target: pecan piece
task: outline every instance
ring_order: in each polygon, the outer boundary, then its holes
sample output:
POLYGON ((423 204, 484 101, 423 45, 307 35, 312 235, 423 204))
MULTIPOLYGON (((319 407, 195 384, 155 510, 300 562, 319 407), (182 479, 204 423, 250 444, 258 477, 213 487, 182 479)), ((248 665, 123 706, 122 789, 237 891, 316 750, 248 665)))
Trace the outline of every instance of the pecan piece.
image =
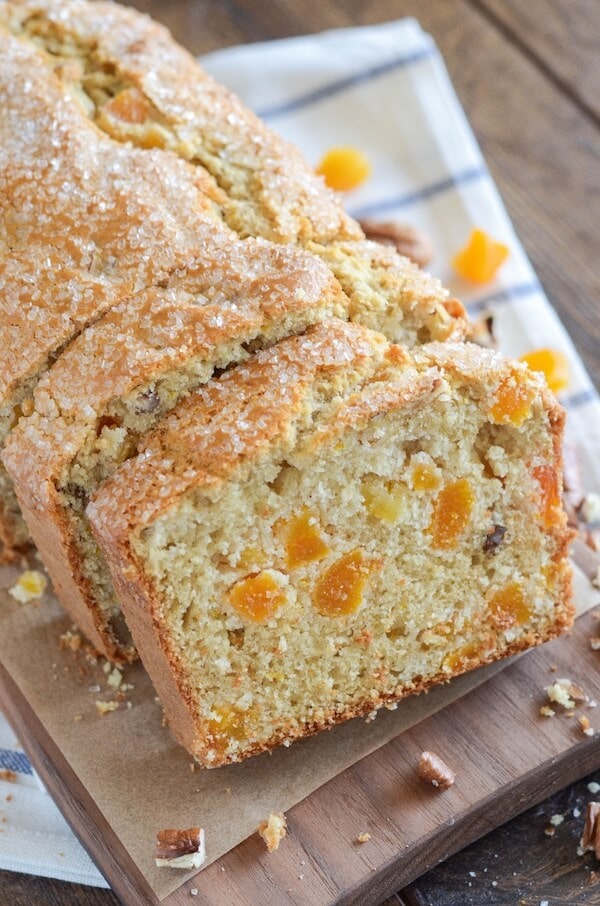
POLYGON ((171 867, 185 870, 201 867, 205 860, 205 839, 204 830, 196 827, 182 830, 172 829, 161 830, 157 834, 156 865, 160 867, 171 867))
POLYGON ((425 782, 442 791, 446 790, 455 783, 455 774, 445 763, 442 759, 434 753, 429 751, 424 751, 421 756, 419 763, 418 770, 419 777, 425 782))
POLYGON ((488 533, 483 545, 483 549, 485 553, 495 554, 497 549, 502 542, 507 530, 505 527, 499 524, 495 524, 493 528, 488 533))
POLYGON ((600 802, 589 802, 587 805, 583 835, 581 841, 581 846, 584 851, 593 851, 597 859, 600 859, 600 802))
POLYGON ((424 233, 413 226, 394 221, 380 222, 368 219, 358 220, 367 238, 395 247, 400 254, 408 258, 421 267, 425 266, 433 259, 433 249, 430 241, 424 233))

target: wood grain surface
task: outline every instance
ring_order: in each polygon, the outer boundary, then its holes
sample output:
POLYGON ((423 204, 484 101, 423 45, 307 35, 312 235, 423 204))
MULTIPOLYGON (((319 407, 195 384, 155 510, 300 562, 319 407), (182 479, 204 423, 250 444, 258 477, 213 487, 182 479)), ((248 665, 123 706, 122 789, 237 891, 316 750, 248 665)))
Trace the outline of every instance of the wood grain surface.
MULTIPOLYGON (((600 154, 598 75, 600 24, 597 0, 458 0, 426 0, 305 0, 304 4, 285 0, 168 0, 137 0, 131 4, 166 23, 180 41, 198 53, 241 42, 271 39, 345 25, 375 23, 414 14, 434 37, 444 56, 452 79, 533 265, 598 385, 600 381, 600 319, 598 257, 598 161, 600 154)), ((600 903, 600 886, 586 886, 591 861, 576 857, 577 822, 568 815, 589 798, 585 780, 565 789, 440 865, 388 901, 390 906, 453 906, 521 903, 536 906, 545 898, 553 906, 600 903), (542 833, 548 816, 558 812, 568 816, 552 839, 542 833)), ((111 892, 0 872, 0 904, 108 906, 118 902, 111 892)))

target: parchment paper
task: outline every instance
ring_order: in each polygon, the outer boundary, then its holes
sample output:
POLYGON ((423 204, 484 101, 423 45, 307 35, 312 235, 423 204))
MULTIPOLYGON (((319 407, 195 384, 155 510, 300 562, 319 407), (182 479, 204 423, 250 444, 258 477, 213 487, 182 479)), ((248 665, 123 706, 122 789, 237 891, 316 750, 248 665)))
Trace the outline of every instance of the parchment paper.
MULTIPOLYGON (((271 811, 285 811, 352 764, 413 725, 462 696, 505 667, 507 660, 476 671, 422 695, 403 700, 396 711, 382 711, 371 724, 359 718, 312 738, 234 766, 208 771, 191 769, 191 757, 174 742, 168 729, 162 725, 162 710, 141 664, 125 669, 124 680, 134 686, 117 710, 101 718, 94 702, 116 698, 109 690, 102 662, 92 666, 81 651, 60 650, 60 636, 72 627, 52 595, 26 605, 16 603, 6 592, 18 577, 20 569, 0 569, 0 659, 159 898, 163 899, 189 877, 188 873, 154 867, 155 837, 158 829, 202 825, 207 833, 207 865, 244 840, 271 811)), ((580 614, 599 603, 598 589, 576 568, 576 598, 580 614)))

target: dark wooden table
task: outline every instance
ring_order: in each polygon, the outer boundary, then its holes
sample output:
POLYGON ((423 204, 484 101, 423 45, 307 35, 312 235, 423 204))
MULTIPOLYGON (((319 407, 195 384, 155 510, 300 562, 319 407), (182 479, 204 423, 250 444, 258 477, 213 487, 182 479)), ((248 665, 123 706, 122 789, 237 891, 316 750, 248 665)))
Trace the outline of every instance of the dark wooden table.
MULTIPOLYGON (((597 0, 398 0, 138 0, 130 4, 166 23, 180 41, 197 54, 242 42, 280 38, 334 27, 377 23, 414 14, 438 42, 456 88, 533 265, 587 365, 596 384, 600 386, 600 309, 598 212, 600 205, 600 63, 600 20, 597 0)), ((580 823, 570 816, 590 798, 585 779, 467 848, 387 901, 386 906, 486 906, 490 904, 537 906, 545 899, 551 906, 600 904, 600 882, 589 886, 576 851, 580 823), (543 833, 550 816, 558 812, 568 816, 551 839, 543 833)), ((118 902, 110 892, 0 872, 0 904, 10 906, 109 906, 118 902)))

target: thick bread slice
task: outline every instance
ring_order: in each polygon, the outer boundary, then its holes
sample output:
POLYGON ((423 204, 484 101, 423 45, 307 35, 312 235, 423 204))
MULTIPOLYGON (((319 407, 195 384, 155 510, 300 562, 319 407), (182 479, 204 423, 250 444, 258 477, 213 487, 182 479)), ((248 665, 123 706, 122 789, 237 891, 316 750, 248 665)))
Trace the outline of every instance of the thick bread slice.
POLYGON ((244 360, 251 351, 298 332, 330 315, 345 316, 347 299, 322 261, 296 248, 279 246, 261 240, 234 240, 170 281, 170 289, 145 289, 114 308, 72 342, 38 384, 27 417, 21 419, 8 438, 3 457, 28 526, 52 578, 62 603, 96 647, 113 660, 128 660, 136 655, 122 619, 103 560, 91 535, 84 512, 91 493, 126 458, 135 454, 138 439, 188 392, 211 376, 213 370, 244 360))
POLYGON ((143 443, 139 455, 125 463, 98 491, 86 511, 109 564, 134 640, 157 689, 176 737, 206 767, 235 761, 385 705, 465 671, 549 639, 569 626, 573 617, 567 549, 570 534, 560 502, 563 413, 539 377, 520 365, 468 344, 430 344, 411 355, 361 327, 330 320, 295 338, 286 340, 206 384, 186 398, 143 443))
POLYGON ((459 339, 465 331, 464 309, 453 300, 450 305, 442 286, 406 259, 388 249, 383 266, 371 266, 378 253, 374 243, 365 244, 361 228, 344 211, 339 199, 316 177, 299 151, 275 134, 228 91, 205 73, 191 55, 174 42, 167 30, 138 13, 116 4, 81 0, 24 0, 0 4, 0 23, 23 39, 46 51, 46 59, 97 126, 117 140, 148 148, 166 148, 210 174, 225 196, 221 209, 226 223, 241 236, 260 236, 276 242, 302 244, 326 259, 351 301, 350 318, 377 329, 392 326, 391 308, 395 315, 393 339, 411 345, 428 340, 459 339))

